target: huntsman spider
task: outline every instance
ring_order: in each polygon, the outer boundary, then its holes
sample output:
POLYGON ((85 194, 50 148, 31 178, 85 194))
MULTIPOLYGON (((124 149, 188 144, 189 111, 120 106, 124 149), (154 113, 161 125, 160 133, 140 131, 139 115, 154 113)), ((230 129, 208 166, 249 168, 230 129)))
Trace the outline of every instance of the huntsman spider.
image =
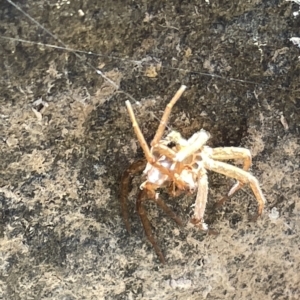
POLYGON ((130 102, 126 100, 126 105, 132 122, 133 128, 144 153, 146 160, 140 160, 132 164, 123 174, 121 184, 121 205, 123 218, 128 232, 130 232, 129 220, 127 202, 129 187, 132 176, 139 172, 143 171, 146 180, 141 184, 137 199, 136 206, 137 211, 142 223, 146 235, 153 247, 161 263, 165 263, 165 258, 153 235, 150 222, 147 216, 144 204, 145 200, 152 200, 179 225, 183 224, 181 220, 176 215, 164 202, 159 196, 156 190, 163 187, 168 188, 170 195, 176 195, 181 192, 193 193, 197 191, 196 199, 194 209, 194 214, 190 221, 195 226, 203 230, 207 230, 208 226, 204 223, 204 215, 207 201, 208 191, 208 184, 207 169, 238 180, 232 188, 226 197, 230 197, 245 184, 249 184, 255 196, 258 203, 258 215, 262 214, 265 202, 265 198, 259 186, 258 180, 248 172, 252 161, 251 154, 248 149, 236 147, 224 147, 212 148, 206 145, 206 143, 210 137, 209 133, 203 129, 195 133, 188 139, 183 138, 178 132, 172 131, 163 138, 164 131, 173 106, 181 96, 186 88, 183 84, 166 107, 157 131, 151 143, 151 147, 148 146, 137 122, 130 102), (244 165, 242 169, 224 162, 226 160, 242 160, 244 165))

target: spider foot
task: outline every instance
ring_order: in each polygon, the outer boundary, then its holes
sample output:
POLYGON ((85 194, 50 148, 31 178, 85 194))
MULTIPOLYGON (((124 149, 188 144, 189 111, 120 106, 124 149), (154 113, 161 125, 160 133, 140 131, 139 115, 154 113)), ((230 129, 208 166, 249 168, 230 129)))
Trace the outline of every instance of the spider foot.
POLYGON ((207 224, 201 219, 198 219, 194 217, 194 218, 191 219, 190 222, 193 226, 201 230, 206 232, 207 234, 217 236, 215 235, 219 235, 219 232, 216 230, 212 228, 209 228, 207 224))
POLYGON ((208 231, 208 225, 205 223, 204 223, 203 219, 197 219, 196 217, 192 217, 194 218, 191 218, 190 223, 194 225, 194 227, 199 228, 199 229, 204 231, 208 231))

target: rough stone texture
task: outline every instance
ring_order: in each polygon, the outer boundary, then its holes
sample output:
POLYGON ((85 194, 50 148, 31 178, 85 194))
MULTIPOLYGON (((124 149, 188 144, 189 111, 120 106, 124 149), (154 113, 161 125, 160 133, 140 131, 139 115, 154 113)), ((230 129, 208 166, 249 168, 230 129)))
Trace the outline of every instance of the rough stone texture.
MULTIPOLYGON (((299 35, 300 17, 294 18, 292 13, 299 10, 297 3, 273 0, 189 1, 97 1, 93 0, 55 1, 15 1, 21 8, 71 48, 100 54, 75 56, 72 52, 29 43, 4 40, 3 36, 54 45, 62 45, 5 0, 0 2, 0 136, 0 197, 1 201, 0 236, 0 299, 7 299, 293 299, 300 299, 300 222, 300 169, 300 96, 299 65, 300 49, 288 40, 299 35), (219 175, 209 173, 210 189, 206 219, 209 225, 221 232, 216 236, 208 236, 188 226, 180 229, 152 204, 146 206, 155 232, 169 264, 162 266, 145 237, 138 217, 134 211, 135 194, 142 177, 135 177, 129 199, 133 234, 129 236, 120 217, 119 194, 120 176, 129 163, 143 156, 131 127, 124 103, 129 94, 145 138, 150 141, 156 130, 163 109, 180 85, 185 84, 189 87, 174 109, 168 126, 188 137, 202 127, 212 134, 209 146, 242 146, 250 149, 254 155, 252 172, 259 180, 268 202, 263 217, 256 222, 249 221, 257 206, 251 191, 247 186, 220 209, 213 206, 228 190, 234 181, 219 175), (117 90, 96 73, 94 68, 100 68, 104 74, 121 87, 117 90), (85 14, 80 17, 79 8, 85 14)), ((194 196, 186 196, 166 201, 187 222, 191 213, 194 196)))

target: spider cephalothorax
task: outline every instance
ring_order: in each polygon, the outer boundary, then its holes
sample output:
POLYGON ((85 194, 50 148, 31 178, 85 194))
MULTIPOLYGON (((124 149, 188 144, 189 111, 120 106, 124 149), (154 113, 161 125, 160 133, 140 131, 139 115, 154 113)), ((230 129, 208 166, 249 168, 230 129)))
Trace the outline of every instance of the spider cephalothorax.
POLYGON ((156 192, 157 188, 168 187, 170 195, 175 195, 181 192, 197 193, 194 211, 194 215, 191 220, 192 224, 204 230, 208 228, 203 219, 206 206, 208 191, 208 182, 206 170, 211 170, 229 177, 237 179, 237 183, 229 191, 228 196, 231 196, 245 184, 249 184, 258 202, 258 215, 261 215, 264 207, 265 199, 258 182, 256 178, 248 172, 251 165, 251 154, 248 149, 235 147, 226 147, 212 148, 206 145, 206 143, 211 135, 203 129, 193 134, 189 139, 184 139, 177 131, 172 131, 164 138, 162 138, 172 107, 180 97, 186 88, 182 85, 166 108, 155 136, 149 148, 136 121, 130 102, 126 100, 126 105, 136 134, 146 157, 146 161, 140 160, 132 164, 123 174, 121 186, 121 202, 123 217, 128 231, 130 231, 127 206, 128 186, 132 175, 143 170, 147 180, 141 184, 136 206, 146 234, 162 263, 166 262, 164 257, 152 234, 151 225, 147 217, 143 202, 146 200, 152 200, 158 205, 179 224, 183 223, 168 206, 163 201, 156 192), (237 167, 223 162, 221 160, 238 160, 243 160, 243 170, 237 167))

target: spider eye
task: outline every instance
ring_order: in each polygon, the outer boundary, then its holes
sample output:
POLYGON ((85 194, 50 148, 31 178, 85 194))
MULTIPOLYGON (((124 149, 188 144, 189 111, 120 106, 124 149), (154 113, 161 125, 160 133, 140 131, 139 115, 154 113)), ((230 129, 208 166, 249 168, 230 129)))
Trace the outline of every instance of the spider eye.
POLYGON ((199 167, 198 163, 194 163, 192 166, 193 169, 198 169, 199 167))
POLYGON ((172 148, 176 146, 176 143, 173 141, 172 141, 168 143, 167 146, 167 147, 172 148))

